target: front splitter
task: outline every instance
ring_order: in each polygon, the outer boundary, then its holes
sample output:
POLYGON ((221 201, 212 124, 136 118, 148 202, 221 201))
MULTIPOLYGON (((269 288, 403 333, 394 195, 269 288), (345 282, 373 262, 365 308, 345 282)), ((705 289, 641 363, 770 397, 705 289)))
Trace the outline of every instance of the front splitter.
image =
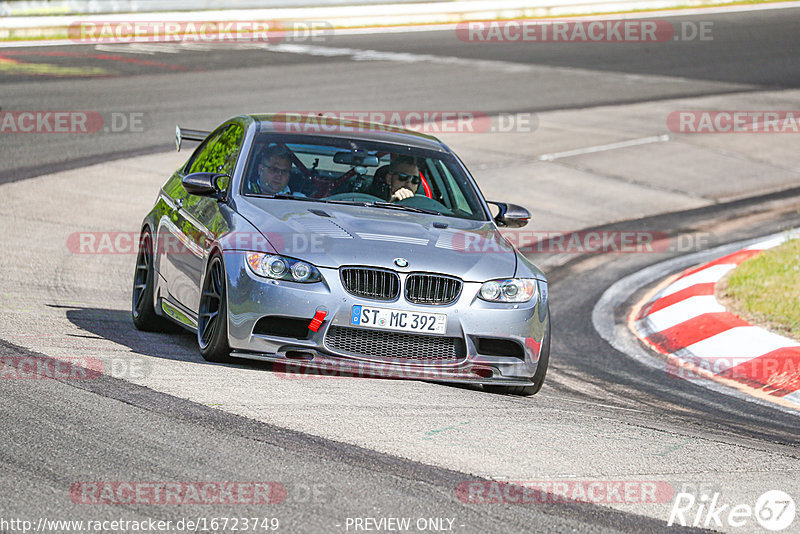
POLYGON ((310 378, 374 378, 470 384, 482 384, 516 386, 532 386, 532 381, 523 379, 503 377, 498 369, 490 365, 469 362, 457 367, 450 366, 418 365, 372 361, 351 360, 344 358, 337 358, 308 349, 296 350, 294 358, 281 355, 235 351, 231 353, 232 357, 273 363, 273 372, 281 374, 283 378, 293 379, 310 378))

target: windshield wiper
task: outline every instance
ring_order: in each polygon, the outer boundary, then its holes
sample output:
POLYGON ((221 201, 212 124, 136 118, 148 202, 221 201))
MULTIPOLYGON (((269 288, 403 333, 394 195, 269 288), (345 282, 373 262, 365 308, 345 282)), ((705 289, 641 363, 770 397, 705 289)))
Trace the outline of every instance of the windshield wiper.
POLYGON ((411 206, 392 203, 390 202, 371 202, 366 204, 368 206, 391 209, 395 209, 399 210, 408 211, 433 215, 443 215, 442 213, 435 211, 411 206))
POLYGON ((350 205, 364 207, 372 207, 372 202, 365 201, 347 200, 325 200, 326 203, 346 205, 350 205))

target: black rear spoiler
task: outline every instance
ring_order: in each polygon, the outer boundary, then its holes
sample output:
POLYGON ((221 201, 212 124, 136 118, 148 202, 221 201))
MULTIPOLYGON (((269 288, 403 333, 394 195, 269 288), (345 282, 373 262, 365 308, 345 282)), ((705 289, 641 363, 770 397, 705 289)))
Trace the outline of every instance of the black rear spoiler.
POLYGON ((183 140, 198 142, 201 142, 211 133, 207 131, 182 128, 178 125, 176 128, 176 147, 178 151, 180 151, 183 140))

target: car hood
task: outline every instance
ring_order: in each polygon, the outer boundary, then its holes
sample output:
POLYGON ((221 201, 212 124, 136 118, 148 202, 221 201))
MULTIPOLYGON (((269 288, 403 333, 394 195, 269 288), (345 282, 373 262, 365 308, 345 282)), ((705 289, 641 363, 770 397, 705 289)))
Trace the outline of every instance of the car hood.
POLYGON ((490 279, 514 276, 517 266, 516 251, 503 237, 491 221, 476 221, 390 209, 278 199, 240 198, 235 208, 258 229, 269 242, 276 253, 310 262, 320 267, 337 268, 343 265, 369 265, 410 272, 419 271, 448 273, 468 281, 482 282, 490 279), (394 261, 401 257, 409 263, 407 268, 399 270, 394 261))

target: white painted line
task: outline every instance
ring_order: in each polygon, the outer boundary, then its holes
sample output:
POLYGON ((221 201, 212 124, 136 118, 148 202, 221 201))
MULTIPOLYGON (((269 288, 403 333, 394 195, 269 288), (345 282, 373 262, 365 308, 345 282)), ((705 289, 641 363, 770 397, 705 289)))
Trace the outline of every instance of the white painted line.
POLYGON ((780 234, 758 242, 742 250, 763 250, 777 246, 778 246, 791 239, 800 238, 800 229, 793 229, 780 234))
POLYGON ((124 45, 95 45, 94 50, 113 53, 126 53, 137 54, 154 55, 158 53, 176 54, 181 52, 181 49, 173 45, 156 43, 132 43, 124 45))
MULTIPOLYGON (((331 47, 286 43, 273 45, 264 43, 263 48, 271 52, 288 53, 328 57, 347 57, 355 61, 380 61, 397 62, 410 64, 417 63, 427 63, 456 66, 509 73, 523 73, 532 72, 540 68, 539 66, 496 60, 481 60, 449 56, 381 51, 375 50, 331 47)), ((570 72, 581 73, 581 69, 566 69, 570 72)))
POLYGON ((737 264, 718 264, 681 278, 670 285, 662 291, 658 298, 662 298, 697 284, 708 283, 715 283, 722 279, 726 274, 737 266, 737 264))
POLYGON ((719 373, 775 350, 782 348, 800 345, 784 337, 755 326, 743 326, 729 329, 720 333, 686 347, 688 351, 709 363, 714 372, 719 373))
MULTIPOLYGON (((599 18, 606 19, 620 18, 621 19, 639 19, 654 18, 681 17, 722 13, 731 13, 748 12, 764 10, 789 9, 800 7, 800 2, 794 1, 782 2, 745 5, 728 5, 710 6, 687 9, 668 9, 649 11, 644 12, 638 11, 626 13, 607 15, 593 15, 599 18)), ((586 18, 587 15, 574 16, 575 19, 586 18)))
POLYGON ((652 313, 647 316, 645 320, 649 322, 650 329, 654 332, 659 332, 680 324, 703 314, 724 312, 727 310, 720 304, 719 304, 713 295, 702 295, 688 298, 677 303, 652 313))
POLYGON ((660 142, 670 141, 668 133, 663 135, 654 136, 636 139, 620 142, 596 146, 550 154, 540 155, 537 160, 544 161, 550 161, 580 155, 636 146, 660 142))
POLYGON ((743 250, 763 250, 777 246, 781 245, 783 243, 787 240, 786 236, 781 236, 757 243, 743 250))
POLYGON ((800 390, 791 393, 781 398, 785 400, 799 405, 800 405, 800 390))

